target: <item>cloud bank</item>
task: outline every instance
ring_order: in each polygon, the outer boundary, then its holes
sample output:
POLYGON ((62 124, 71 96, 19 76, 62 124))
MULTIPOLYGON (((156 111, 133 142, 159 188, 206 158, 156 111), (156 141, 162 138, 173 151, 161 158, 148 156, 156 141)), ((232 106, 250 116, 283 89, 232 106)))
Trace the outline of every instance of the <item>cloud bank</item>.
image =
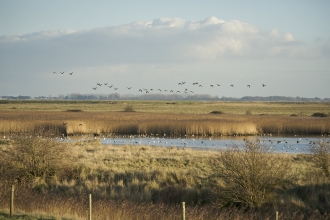
POLYGON ((226 22, 215 17, 211 17, 201 21, 187 21, 176 18, 162 18, 147 22, 136 22, 131 24, 80 31, 69 30, 55 31, 47 31, 17 36, 0 36, 0 53, 2 64, 7 64, 13 60, 23 62, 31 62, 40 60, 53 65, 60 62, 75 65, 99 65, 115 63, 160 63, 179 62, 214 61, 230 58, 272 58, 276 57, 287 58, 307 58, 324 56, 325 48, 310 48, 299 42, 289 33, 282 33, 276 29, 268 31, 260 30, 254 25, 234 20, 226 22))

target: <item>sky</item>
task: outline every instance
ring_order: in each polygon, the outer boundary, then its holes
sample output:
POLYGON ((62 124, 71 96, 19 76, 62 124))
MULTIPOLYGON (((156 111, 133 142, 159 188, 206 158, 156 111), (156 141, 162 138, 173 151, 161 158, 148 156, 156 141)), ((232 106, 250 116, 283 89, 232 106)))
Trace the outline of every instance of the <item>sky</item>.
POLYGON ((208 94, 219 97, 270 96, 282 96, 315 98, 330 98, 330 0, 315 0, 267 1, 255 0, 211 1, 183 0, 171 1, 131 0, 125 1, 31 0, 0 0, 0 96, 18 95, 55 97, 70 94, 143 94, 147 93, 164 94, 178 93, 183 94, 208 94))

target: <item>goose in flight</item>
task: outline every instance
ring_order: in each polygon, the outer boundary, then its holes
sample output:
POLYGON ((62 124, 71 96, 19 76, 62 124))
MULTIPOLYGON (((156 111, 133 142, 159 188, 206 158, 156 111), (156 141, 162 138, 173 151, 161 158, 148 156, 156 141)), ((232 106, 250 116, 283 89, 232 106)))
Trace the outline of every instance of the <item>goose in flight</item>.
POLYGON ((217 84, 217 86, 220 86, 220 84, 217 84))
POLYGON ((72 72, 68 74, 72 75, 74 73, 72 72))
POLYGON ((101 83, 97 83, 98 86, 102 86, 102 84, 101 83))
POLYGON ((104 83, 104 85, 107 85, 109 83, 104 83))
POLYGON ((55 72, 53 72, 53 74, 58 74, 55 72))
POLYGON ((250 88, 250 85, 248 85, 246 86, 250 88))
POLYGON ((231 83, 230 87, 234 87, 233 83, 232 85, 231 83))
POLYGON ((92 89, 96 90, 98 88, 96 87, 92 87, 92 89))
POLYGON ((213 85, 210 85, 210 87, 213 87, 213 85))
POLYGON ((113 85, 107 87, 112 88, 113 85))
POLYGON ((65 71, 59 73, 64 74, 65 71))
POLYGON ((264 87, 267 85, 263 84, 261 85, 264 87))
POLYGON ((127 87, 127 89, 131 89, 133 87, 127 87))

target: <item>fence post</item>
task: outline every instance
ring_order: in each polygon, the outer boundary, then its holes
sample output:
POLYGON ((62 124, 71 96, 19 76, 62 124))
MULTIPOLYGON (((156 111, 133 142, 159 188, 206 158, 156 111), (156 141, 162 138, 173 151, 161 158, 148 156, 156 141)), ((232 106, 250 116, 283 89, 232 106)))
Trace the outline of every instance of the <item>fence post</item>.
POLYGON ((276 211, 276 220, 278 220, 278 211, 276 211))
POLYGON ((185 220, 185 202, 182 202, 182 220, 185 220))
POLYGON ((11 191, 10 206, 10 217, 12 217, 14 213, 14 185, 12 185, 11 187, 11 191))
POLYGON ((92 194, 89 194, 89 220, 92 220, 92 194))

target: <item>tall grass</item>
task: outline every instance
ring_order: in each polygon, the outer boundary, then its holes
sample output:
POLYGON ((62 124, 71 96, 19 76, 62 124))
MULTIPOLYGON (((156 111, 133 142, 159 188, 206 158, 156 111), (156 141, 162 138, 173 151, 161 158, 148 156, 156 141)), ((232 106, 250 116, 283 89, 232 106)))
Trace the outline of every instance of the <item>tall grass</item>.
MULTIPOLYGON (((286 171, 294 177, 286 188, 278 188, 273 196, 268 197, 264 205, 256 209, 250 209, 233 207, 216 208, 213 204, 218 196, 213 190, 221 181, 221 176, 217 175, 214 161, 218 158, 219 152, 208 150, 200 150, 143 146, 105 146, 95 142, 58 143, 67 149, 72 163, 70 172, 64 177, 52 176, 41 183, 37 177, 30 183, 15 182, 16 188, 15 208, 18 212, 51 215, 60 218, 82 219, 87 217, 87 199, 90 192, 93 196, 93 212, 96 219, 156 219, 180 219, 180 202, 185 201, 187 205, 187 219, 259 219, 274 218, 275 209, 279 211, 281 219, 324 219, 329 218, 330 203, 327 198, 330 193, 329 180, 323 176, 321 170, 312 164, 312 157, 308 155, 298 155, 276 154, 272 155, 272 161, 286 161, 292 164, 291 169, 286 171)), ((0 190, 0 210, 8 210, 8 200, 12 182, 8 182, 2 172, 6 162, 1 156, 0 161, 0 188, 5 190, 0 190)), ((13 146, 9 143, 0 146, 1 154, 8 153, 13 146)))
POLYGON ((127 134, 152 135, 150 134, 167 135, 243 135, 270 134, 302 134, 317 135, 330 133, 330 118, 308 117, 295 117, 272 115, 243 115, 223 114, 219 115, 209 114, 170 114, 130 112, 34 112, 2 111, 0 117, 0 133, 6 135, 14 133, 18 134, 23 133, 58 136, 64 134, 72 135, 91 134, 127 134))

